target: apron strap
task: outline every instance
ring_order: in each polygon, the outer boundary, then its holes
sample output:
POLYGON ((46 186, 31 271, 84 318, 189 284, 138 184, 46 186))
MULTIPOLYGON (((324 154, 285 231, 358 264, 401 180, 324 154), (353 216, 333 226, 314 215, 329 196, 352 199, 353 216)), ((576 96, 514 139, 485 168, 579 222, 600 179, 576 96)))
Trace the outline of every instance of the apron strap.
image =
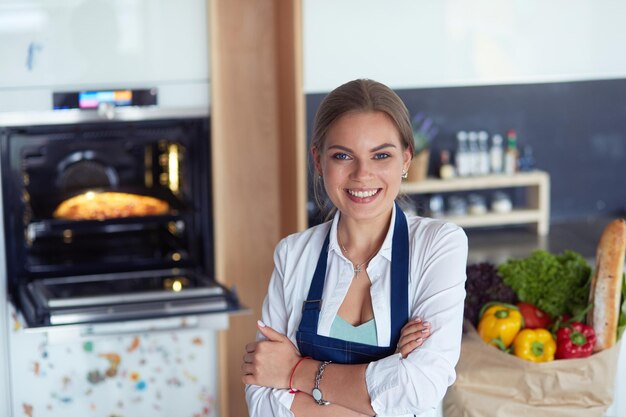
POLYGON ((327 265, 328 251, 330 235, 330 229, 322 246, 319 258, 308 293, 307 299, 303 302, 302 311, 302 317, 299 330, 312 333, 317 335, 317 329, 321 307, 323 289, 325 280, 327 265))
POLYGON ((391 335, 390 346, 396 346, 399 340, 401 329, 408 322, 409 316, 408 295, 409 279, 409 242, 408 227, 405 215, 396 202, 396 211, 394 228, 394 232, 392 240, 391 285, 391 335))

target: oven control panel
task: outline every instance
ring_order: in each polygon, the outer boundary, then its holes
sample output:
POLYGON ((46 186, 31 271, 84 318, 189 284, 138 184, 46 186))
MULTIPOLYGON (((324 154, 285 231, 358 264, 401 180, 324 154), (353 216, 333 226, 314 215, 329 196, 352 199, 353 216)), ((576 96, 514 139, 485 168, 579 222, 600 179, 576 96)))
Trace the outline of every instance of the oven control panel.
POLYGON ((149 89, 116 89, 55 92, 53 92, 53 110, 81 109, 85 110, 96 109, 109 106, 114 107, 139 106, 140 107, 157 105, 157 100, 158 96, 156 87, 149 89))

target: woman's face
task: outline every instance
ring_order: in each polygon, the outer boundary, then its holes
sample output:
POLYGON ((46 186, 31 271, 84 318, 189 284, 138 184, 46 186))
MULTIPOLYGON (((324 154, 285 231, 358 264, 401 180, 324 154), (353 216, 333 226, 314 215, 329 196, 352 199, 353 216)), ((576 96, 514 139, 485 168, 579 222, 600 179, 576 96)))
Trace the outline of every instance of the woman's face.
POLYGON ((387 216, 399 191, 402 173, 408 169, 412 156, 410 150, 403 149, 398 130, 390 117, 382 112, 356 112, 343 115, 333 123, 327 132, 324 149, 312 149, 317 171, 322 175, 326 191, 331 200, 343 215, 358 220, 366 220, 387 216))

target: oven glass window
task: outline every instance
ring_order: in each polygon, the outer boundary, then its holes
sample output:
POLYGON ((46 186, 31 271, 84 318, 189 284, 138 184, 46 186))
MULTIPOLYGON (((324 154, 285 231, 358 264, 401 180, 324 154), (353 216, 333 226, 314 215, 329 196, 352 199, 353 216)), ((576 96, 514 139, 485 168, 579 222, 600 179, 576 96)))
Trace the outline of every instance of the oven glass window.
POLYGON ((207 160, 184 126, 139 128, 135 126, 113 126, 105 129, 83 127, 78 131, 55 131, 14 135, 10 142, 11 187, 13 191, 13 232, 23 244, 16 246, 17 256, 23 259, 23 274, 46 277, 97 272, 183 267, 197 264, 202 255, 198 242, 202 232, 197 207, 207 201, 198 167, 207 160))

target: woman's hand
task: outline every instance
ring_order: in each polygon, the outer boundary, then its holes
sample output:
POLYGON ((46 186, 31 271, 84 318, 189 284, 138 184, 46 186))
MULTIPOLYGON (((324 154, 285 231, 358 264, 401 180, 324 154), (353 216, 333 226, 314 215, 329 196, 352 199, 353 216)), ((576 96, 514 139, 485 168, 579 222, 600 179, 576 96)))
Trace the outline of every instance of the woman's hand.
POLYGON ((404 359, 413 351, 422 345, 425 340, 430 336, 430 330, 431 326, 429 322, 424 322, 419 318, 409 321, 402 329, 396 352, 401 354, 404 359))
POLYGON ((249 384, 281 389, 289 388, 289 379, 291 375, 291 371, 301 357, 298 350, 288 337, 276 331, 259 320, 257 324, 259 330, 268 340, 250 343, 246 345, 246 353, 243 357, 243 363, 241 367, 242 373, 242 380, 245 384, 249 384))

